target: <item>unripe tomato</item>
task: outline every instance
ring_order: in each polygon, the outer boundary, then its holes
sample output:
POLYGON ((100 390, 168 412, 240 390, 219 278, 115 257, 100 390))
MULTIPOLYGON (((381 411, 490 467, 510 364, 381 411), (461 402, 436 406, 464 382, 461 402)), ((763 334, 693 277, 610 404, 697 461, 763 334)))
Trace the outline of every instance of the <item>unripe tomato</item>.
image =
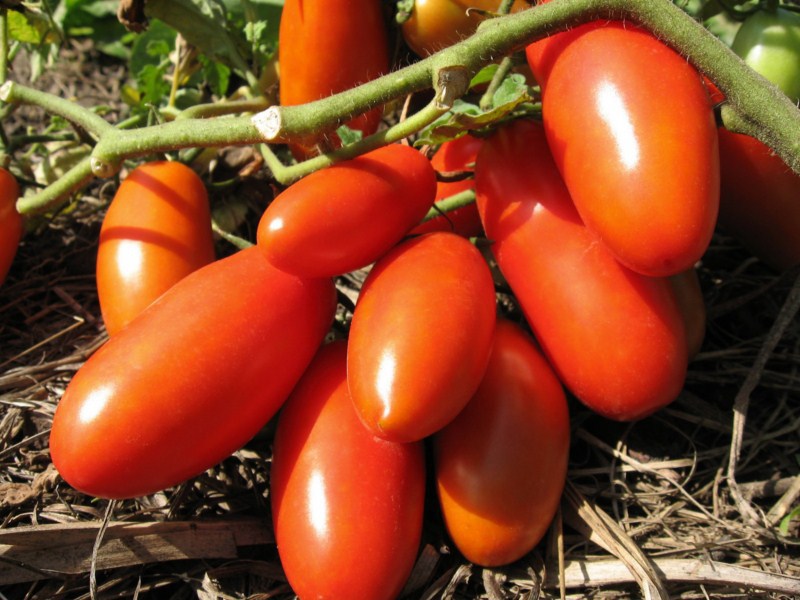
MULTIPOLYGON (((453 140, 443 143, 431 159, 431 164, 436 171, 441 172, 474 171, 474 164, 482 142, 480 138, 467 134, 453 140)), ((451 231, 465 237, 476 237, 482 234, 482 227, 476 205, 473 203, 422 223, 413 229, 411 233, 420 234, 435 231, 451 231)), ((435 200, 438 201, 470 189, 474 189, 474 178, 470 177, 462 180, 449 182, 443 181, 438 182, 436 190, 435 200)))
POLYGON ((490 361, 483 379, 475 395, 456 419, 434 436, 437 488, 446 526, 456 546, 469 561, 486 566, 498 566, 513 562, 529 552, 543 537, 558 507, 566 476, 569 450, 569 416, 565 395, 560 382, 531 339, 517 325, 498 319, 490 361))
POLYGON ((424 454, 421 443, 397 444, 376 437, 365 428, 355 413, 346 382, 346 344, 342 340, 322 348, 292 394, 281 414, 277 427, 271 469, 271 497, 273 521, 279 555, 289 583, 300 598, 337 599, 392 600, 398 596, 414 566, 422 530, 425 482, 424 454))
MULTIPOLYGON (((285 0, 282 10, 279 35, 280 87, 280 104, 285 105, 296 105, 318 100, 349 89, 386 73, 389 68, 388 36, 381 0, 285 0)), ((376 131, 382 116, 382 108, 376 108, 349 121, 346 125, 367 135, 376 131)), ((314 153, 314 146, 324 135, 310 137, 293 146, 294 155, 301 158, 314 153)), ((330 131, 328 141, 334 144, 338 143, 338 138, 330 131)))
POLYGON ((393 249, 377 262, 364 283, 352 319, 348 352, 348 384, 357 412, 367 427, 376 435, 393 441, 406 442, 419 440, 439 430, 456 416, 476 390, 488 362, 495 322, 495 295, 491 274, 480 252, 465 239, 452 233, 435 232, 406 241, 393 249))
POLYGON ((800 15, 792 11, 779 7, 772 10, 759 10, 747 18, 739 29, 732 43, 732 49, 738 55, 754 70, 776 85, 790 98, 796 103, 800 100, 800 15))
POLYGON ((23 219, 16 209, 16 202, 19 196, 19 187, 14 176, 7 169, 0 168, 0 286, 3 283, 15 256, 23 231, 23 219))
POLYGON ((306 277, 335 276, 366 266, 376 260, 398 242, 417 223, 423 218, 433 203, 436 190, 436 176, 430 161, 418 151, 406 145, 393 144, 313 173, 289 187, 269 205, 258 226, 258 245, 273 264, 282 270, 306 277))
POLYGON ((114 335, 175 283, 197 269, 213 261, 215 257, 208 197, 203 182, 192 169, 178 162, 158 161, 143 164, 133 170, 121 184, 108 209, 101 228, 96 269, 98 296, 103 317, 108 333, 114 335))
POLYGON ((530 45, 526 51, 531 70, 542 86, 544 124, 553 156, 584 224, 608 246, 618 259, 632 270, 652 276, 666 276, 686 270, 699 260, 707 248, 716 224, 719 200, 719 163, 716 128, 713 112, 701 77, 684 58, 645 31, 629 23, 605 22, 581 26, 530 45))
POLYGON ((562 381, 583 403, 602 415, 617 420, 633 420, 647 416, 675 399, 683 386, 688 363, 686 333, 669 280, 639 275, 618 262, 607 248, 583 225, 550 155, 543 128, 539 123, 519 120, 484 142, 476 167, 477 203, 488 239, 493 240, 492 251, 540 345, 562 381))
POLYGON ((203 267, 180 281, 103 346, 76 373, 56 408, 49 445, 54 465, 69 484, 88 495, 109 498, 128 498, 152 493, 181 482, 208 469, 245 444, 279 410, 314 355, 331 325, 337 298, 331 280, 305 280, 283 273, 269 264, 255 247, 203 267))

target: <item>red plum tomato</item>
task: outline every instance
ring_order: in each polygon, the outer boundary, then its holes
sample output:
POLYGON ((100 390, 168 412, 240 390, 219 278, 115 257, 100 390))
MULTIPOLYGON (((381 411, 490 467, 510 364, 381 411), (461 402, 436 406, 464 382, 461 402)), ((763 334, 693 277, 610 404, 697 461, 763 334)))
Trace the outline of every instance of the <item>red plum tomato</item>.
POLYGON ((254 247, 198 269, 172 287, 102 347, 77 371, 56 408, 49 445, 54 466, 69 484, 86 494, 107 498, 129 498, 149 494, 177 484, 208 469, 245 444, 280 408, 312 359, 330 327, 337 302, 332 280, 303 280, 272 267, 254 247))
POLYGON ((423 218, 433 203, 436 191, 436 176, 429 160, 410 146, 393 144, 313 173, 289 187, 270 204, 261 219, 257 233, 258 245, 272 264, 283 270, 305 277, 335 276, 366 266, 376 260, 398 242, 423 218))
POLYGON ((15 256, 23 233, 23 217, 17 212, 16 205, 19 194, 19 187, 15 177, 7 169, 0 168, 0 286, 3 283, 15 256))
POLYGON ((133 170, 121 184, 108 209, 101 228, 96 268, 98 295, 103 318, 109 335, 114 335, 175 283, 190 273, 214 260, 215 254, 208 197, 203 182, 193 170, 178 162, 158 161, 143 164, 133 170))
POLYGON ((337 599, 392 600, 399 595, 415 563, 421 536, 425 490, 424 454, 421 443, 397 444, 376 437, 365 428, 356 414, 348 391, 346 377, 346 342, 337 341, 321 349, 282 410, 277 426, 271 470, 271 498, 274 527, 279 555, 289 583, 300 598, 337 599))
POLYGON ((437 488, 446 527, 456 546, 469 561, 484 566, 497 566, 510 563, 524 556, 543 538, 558 507, 565 482, 569 450, 569 416, 565 394, 560 382, 532 339, 518 326, 501 318, 497 323, 493 347, 488 367, 478 390, 462 412, 433 438, 437 488))
POLYGON ((377 262, 365 281, 353 315, 348 348, 348 384, 358 415, 375 435, 394 441, 407 442, 419 440, 441 429, 461 411, 477 388, 488 361, 496 318, 495 297, 492 275, 481 253, 465 239, 453 233, 435 232, 404 241, 377 262))

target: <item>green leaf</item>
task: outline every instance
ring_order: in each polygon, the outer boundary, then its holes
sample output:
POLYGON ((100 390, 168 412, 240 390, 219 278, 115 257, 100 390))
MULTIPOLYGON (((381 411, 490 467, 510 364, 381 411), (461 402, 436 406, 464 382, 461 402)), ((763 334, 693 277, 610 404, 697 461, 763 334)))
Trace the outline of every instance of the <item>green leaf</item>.
POLYGON ((351 144, 357 142, 361 140, 363 136, 363 132, 359 130, 352 129, 345 125, 341 125, 341 126, 337 128, 336 132, 341 141, 343 146, 351 144))
POLYGON ((175 43, 176 33, 173 29, 164 23, 158 20, 153 20, 146 31, 136 37, 131 49, 131 55, 129 65, 129 71, 133 76, 138 78, 138 75, 146 65, 157 65, 161 63, 163 57, 153 56, 148 50, 163 41, 169 49, 174 48, 175 43))
POLYGON ((779 528, 779 532, 784 536, 789 536, 789 528, 791 521, 795 519, 800 517, 800 506, 798 506, 782 519, 779 528))
POLYGON ((472 79, 470 83, 470 89, 480 85, 484 85, 490 83, 494 76, 497 70, 499 65, 493 63, 482 68, 472 79))
POLYGON ((45 16, 37 12, 27 11, 23 13, 15 11, 8 11, 8 30, 10 38, 17 41, 34 45, 39 45, 43 43, 56 43, 59 39, 59 35, 51 20, 45 16))
POLYGON ((144 66, 139 72, 136 77, 138 88, 141 95, 141 103, 157 105, 169 94, 171 88, 169 82, 165 79, 166 68, 150 64, 144 66))
POLYGON ((214 94, 219 97, 223 97, 227 94, 230 78, 231 70, 225 65, 221 63, 209 60, 206 56, 201 55, 199 58, 201 64, 204 77, 214 94))

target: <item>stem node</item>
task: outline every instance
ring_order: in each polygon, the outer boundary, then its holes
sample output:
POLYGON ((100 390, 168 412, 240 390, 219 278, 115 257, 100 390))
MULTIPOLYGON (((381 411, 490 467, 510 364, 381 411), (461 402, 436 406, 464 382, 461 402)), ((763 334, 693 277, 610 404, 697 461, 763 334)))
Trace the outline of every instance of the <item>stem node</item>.
POLYGON ((108 178, 112 177, 118 173, 121 167, 117 164, 95 157, 91 157, 91 171, 94 176, 100 178, 108 178))
POLYGON ((252 124, 264 137, 265 141, 273 141, 278 137, 281 132, 282 126, 282 116, 279 106, 272 106, 256 114, 252 118, 252 124))

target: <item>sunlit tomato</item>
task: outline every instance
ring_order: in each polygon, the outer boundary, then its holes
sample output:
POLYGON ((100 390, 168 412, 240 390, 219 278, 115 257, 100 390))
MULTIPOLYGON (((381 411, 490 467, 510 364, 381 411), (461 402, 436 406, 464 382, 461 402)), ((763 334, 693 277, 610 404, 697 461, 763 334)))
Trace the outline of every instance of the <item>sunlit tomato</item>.
POLYGON ((421 443, 397 444, 376 437, 365 428, 355 413, 346 384, 346 345, 342 340, 322 348, 294 391, 281 414, 276 433, 271 471, 271 499, 275 534, 282 565, 291 586, 299 598, 391 600, 398 596, 414 565, 421 536, 424 502, 425 477, 424 456, 421 443))
POLYGON ((721 128, 719 132, 722 187, 719 221, 722 227, 748 247, 753 254, 775 269, 784 270, 800 263, 800 177, 764 144, 756 139, 745 135, 733 133, 721 128))
MULTIPOLYGON (((389 68, 388 35, 381 0, 285 0, 282 10, 279 35, 280 83, 280 104, 285 105, 303 104, 347 90, 387 72, 389 68)), ((347 122, 348 127, 370 134, 376 130, 381 120, 382 109, 376 108, 347 122)), ((313 147, 324 135, 304 140, 292 148, 296 156, 302 157, 313 153, 313 147)), ((337 143, 337 137, 331 133, 328 138, 330 143, 337 143)))
POLYGON ((180 281, 103 346, 76 373, 56 409, 50 440, 51 460, 66 481, 80 491, 97 497, 124 498, 154 493, 203 472, 246 443, 279 409, 311 360, 330 326, 337 301, 331 280, 304 280, 284 273, 271 266, 254 247, 199 269, 180 281))
POLYGON ((178 162, 158 161, 144 164, 133 170, 121 184, 109 207, 101 229, 96 269, 98 296, 104 321, 109 334, 114 335, 164 292, 191 272, 213 261, 215 257, 208 197, 203 182, 192 169, 178 162))
MULTIPOLYGON (((474 165, 476 157, 482 143, 481 139, 468 134, 442 144, 432 158, 431 163, 434 169, 439 172, 474 171, 474 165)), ((476 205, 473 203, 450 212, 446 215, 438 216, 415 227, 411 233, 418 234, 436 231, 451 231, 465 237, 475 237, 482 234, 482 228, 476 205)), ((471 176, 462 180, 449 182, 443 181, 437 184, 435 200, 438 201, 467 190, 474 189, 474 180, 471 176)))
POLYGON ((780 7, 772 9, 759 10, 747 18, 739 29, 732 43, 732 49, 738 55, 752 68, 776 85, 796 103, 800 98, 800 14, 780 7))
POLYGON ((543 537, 558 507, 566 476, 569 448, 569 416, 564 391, 550 366, 529 337, 517 326, 507 321, 498 320, 490 362, 478 391, 455 420, 434 436, 437 487, 445 524, 456 546, 469 561, 486 566, 496 566, 513 562, 529 552, 543 537))
POLYGON ((16 202, 19 196, 19 188, 15 177, 5 169, 0 168, 0 286, 3 283, 16 253, 23 231, 23 219, 16 209, 16 202))
POLYGON ((686 333, 688 355, 690 359, 695 357, 701 349, 705 337, 706 323, 706 311, 703 294, 698 275, 696 270, 693 268, 669 277, 670 282, 683 320, 686 333))
POLYGON ((302 276, 335 276, 363 267, 375 261, 401 239, 411 228, 423 218, 433 203, 436 190, 436 175, 428 159, 410 146, 394 144, 313 173, 289 187, 272 202, 263 215, 258 228, 258 245, 273 264, 283 270, 302 276))
POLYGON ((688 362, 685 330, 674 295, 667 279, 639 275, 620 264, 602 243, 583 225, 548 150, 542 125, 532 121, 517 121, 485 141, 476 165, 476 185, 478 208, 497 263, 516 296, 530 326, 563 383, 587 406, 607 417, 619 420, 633 420, 647 416, 676 398, 684 382, 688 362))
POLYGON ((584 223, 632 270, 654 276, 672 275, 692 267, 708 247, 716 222, 719 200, 719 170, 716 125, 707 93, 700 76, 684 58, 645 31, 627 23, 604 21, 602 25, 591 23, 531 44, 527 49, 528 62, 543 90, 543 119, 552 154, 584 223))
POLYGON ((487 364, 495 322, 495 295, 491 274, 480 252, 465 239, 452 233, 434 232, 407 241, 396 247, 376 263, 365 282, 357 303, 351 326, 348 356, 348 384, 356 409, 365 425, 377 435, 391 440, 404 442, 420 440, 440 429, 455 417, 476 390, 487 364))
MULTIPOLYGON (((408 45, 418 56, 425 57, 458 42, 474 33, 483 18, 479 11, 468 11, 470 8, 493 12, 500 6, 500 0, 415 0, 413 10, 409 19, 401 25, 402 36, 408 45)), ((511 11, 516 12, 529 6, 522 0, 516 0, 511 11)))

